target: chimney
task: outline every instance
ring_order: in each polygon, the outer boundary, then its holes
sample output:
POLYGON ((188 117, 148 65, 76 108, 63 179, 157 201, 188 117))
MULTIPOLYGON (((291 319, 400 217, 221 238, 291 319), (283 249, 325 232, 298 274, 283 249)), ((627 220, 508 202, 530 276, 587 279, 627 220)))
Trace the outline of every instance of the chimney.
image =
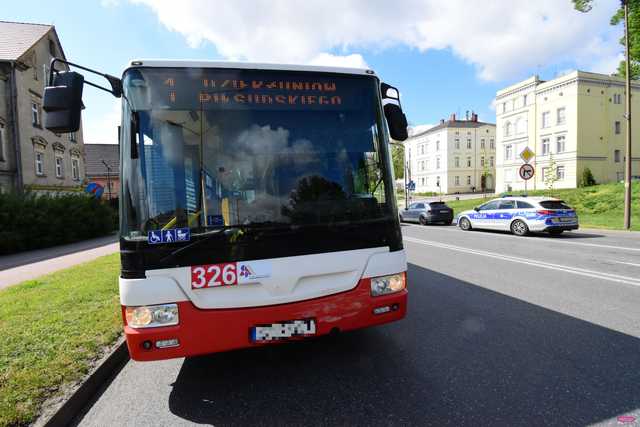
POLYGON ((444 119, 440 119, 440 124, 444 124, 445 122, 445 120, 444 119))
POLYGON ((456 117, 455 113, 452 113, 450 117, 450 121, 456 121, 456 117))
POLYGON ((472 112, 471 121, 473 122, 477 122, 478 120, 478 116, 477 114, 472 112))
POLYGON ((465 120, 468 121, 469 119, 469 110, 466 110, 465 116, 465 120))

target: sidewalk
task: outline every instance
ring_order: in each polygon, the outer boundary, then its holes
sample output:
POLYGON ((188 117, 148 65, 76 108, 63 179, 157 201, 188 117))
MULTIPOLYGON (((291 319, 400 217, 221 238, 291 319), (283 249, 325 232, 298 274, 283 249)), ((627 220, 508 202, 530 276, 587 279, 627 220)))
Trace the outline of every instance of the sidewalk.
POLYGON ((95 259, 101 256, 117 252, 119 248, 118 238, 116 234, 70 244, 10 255, 0 257, 0 289, 56 271, 95 259))

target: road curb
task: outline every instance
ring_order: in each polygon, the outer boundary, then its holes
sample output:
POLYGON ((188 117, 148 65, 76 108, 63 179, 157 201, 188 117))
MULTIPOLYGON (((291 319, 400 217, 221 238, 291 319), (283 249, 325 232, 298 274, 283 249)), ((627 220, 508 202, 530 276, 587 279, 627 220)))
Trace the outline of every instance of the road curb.
POLYGON ((121 337, 113 348, 111 353, 103 357, 94 368, 93 370, 62 404, 50 415, 44 416, 33 425, 35 426, 53 427, 70 425, 92 400, 103 386, 107 382, 124 367, 130 358, 125 339, 121 337))

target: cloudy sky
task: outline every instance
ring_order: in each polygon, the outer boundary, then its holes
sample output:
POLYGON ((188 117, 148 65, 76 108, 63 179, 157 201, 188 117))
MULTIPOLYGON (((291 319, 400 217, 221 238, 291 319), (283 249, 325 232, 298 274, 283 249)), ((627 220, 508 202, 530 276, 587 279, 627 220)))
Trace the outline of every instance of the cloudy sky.
MULTIPOLYGON (((478 112, 481 120, 495 121, 495 114, 490 105, 497 89, 536 74, 547 80, 574 68, 607 73, 614 72, 622 51, 618 43, 623 28, 610 27, 609 20, 618 5, 619 0, 597 0, 591 14, 581 14, 573 10, 571 0, 439 0, 249 0, 245 1, 173 0, 20 1, 3 4, 1 20, 55 24, 68 59, 119 76, 128 60, 135 58, 222 59, 372 67, 384 80, 400 87, 408 120, 415 125, 434 123, 454 112, 463 116, 468 109, 478 112)), ((115 143, 118 108, 116 101, 90 88, 85 91, 86 108, 83 113, 86 143, 115 143)))

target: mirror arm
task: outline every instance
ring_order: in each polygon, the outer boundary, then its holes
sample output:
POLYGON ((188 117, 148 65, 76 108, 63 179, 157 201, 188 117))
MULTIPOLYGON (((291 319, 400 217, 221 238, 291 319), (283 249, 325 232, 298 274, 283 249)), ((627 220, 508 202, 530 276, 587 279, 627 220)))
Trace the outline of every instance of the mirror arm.
POLYGON ((111 89, 109 89, 91 82, 85 80, 84 83, 105 91, 118 98, 122 97, 122 81, 117 77, 88 68, 56 57, 52 59, 50 63, 49 82, 53 82, 53 75, 59 71, 55 67, 56 63, 61 63, 87 71, 105 78, 111 84, 111 89))

